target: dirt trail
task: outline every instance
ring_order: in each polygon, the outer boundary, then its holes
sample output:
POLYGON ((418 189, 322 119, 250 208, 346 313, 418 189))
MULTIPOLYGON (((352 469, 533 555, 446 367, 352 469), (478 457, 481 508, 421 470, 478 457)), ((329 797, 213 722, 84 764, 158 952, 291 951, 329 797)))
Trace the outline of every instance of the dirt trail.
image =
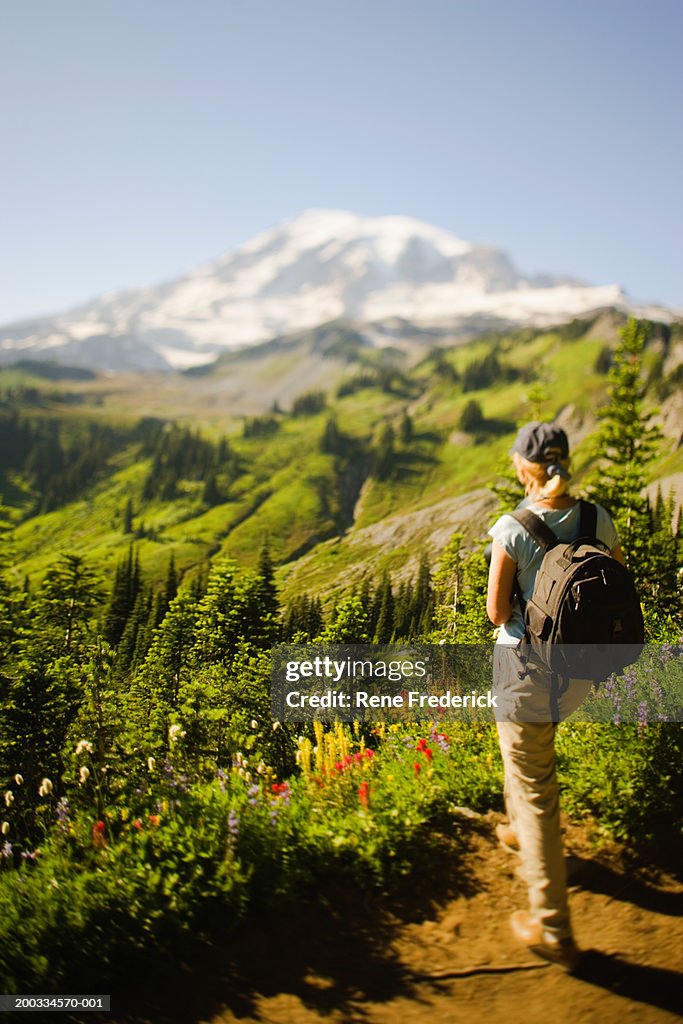
POLYGON ((491 815, 477 822, 463 822, 462 833, 440 837, 437 847, 424 856, 420 870, 389 894, 371 896, 348 886, 326 891, 318 900, 291 913, 248 924, 231 943, 213 947, 200 963, 176 972, 162 995, 142 1013, 120 1015, 124 998, 115 998, 110 1022, 165 1024, 320 1024, 423 1024, 466 1024, 499 1017, 503 1024, 674 1022, 683 1014, 683 883, 655 869, 626 869, 615 852, 595 854, 579 829, 569 827, 566 838, 572 874, 571 902, 577 941, 585 952, 578 974, 570 977, 554 966, 548 966, 514 943, 506 921, 512 911, 524 905, 524 889, 514 875, 515 859, 499 848, 492 834, 497 817, 491 815))

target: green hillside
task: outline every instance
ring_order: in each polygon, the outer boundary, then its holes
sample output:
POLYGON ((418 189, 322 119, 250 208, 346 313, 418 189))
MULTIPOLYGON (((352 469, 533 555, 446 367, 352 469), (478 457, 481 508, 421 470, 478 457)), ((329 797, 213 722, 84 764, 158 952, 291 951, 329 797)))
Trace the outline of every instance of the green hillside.
MULTIPOLYGON (((484 532, 496 499, 486 492, 499 476, 516 427, 528 418, 558 418, 575 442, 575 468, 580 485, 599 406, 605 395, 609 351, 616 339, 617 316, 605 315, 549 331, 525 330, 444 345, 407 366, 404 353, 368 351, 352 333, 323 334, 226 357, 211 370, 174 377, 156 387, 149 378, 79 378, 78 374, 49 374, 42 364, 32 373, 29 364, 0 371, 3 433, 0 491, 10 516, 14 570, 34 584, 61 552, 76 552, 109 574, 134 541, 148 581, 163 581, 172 554, 181 576, 195 576, 215 555, 231 555, 243 566, 253 566, 266 539, 286 598, 306 589, 327 597, 387 568, 400 577, 416 572, 421 550, 435 558, 456 527, 473 538, 484 532), (287 373, 319 385, 326 364, 329 384, 294 396, 286 410, 259 407, 259 381, 287 373), (253 384, 254 416, 237 415, 215 401, 216 389, 236 364, 253 384), (468 428, 463 416, 467 408, 477 414, 468 428)), ((648 404, 661 407, 667 432, 651 476, 675 483, 683 471, 683 450, 676 442, 682 427, 674 412, 680 373, 669 368, 682 328, 654 327, 645 356, 648 404)))

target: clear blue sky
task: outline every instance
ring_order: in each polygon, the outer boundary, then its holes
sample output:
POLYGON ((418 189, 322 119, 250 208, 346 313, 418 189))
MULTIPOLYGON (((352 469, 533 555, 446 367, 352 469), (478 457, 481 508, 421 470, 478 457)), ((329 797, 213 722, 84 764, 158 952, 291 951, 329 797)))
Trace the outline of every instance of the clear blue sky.
POLYGON ((683 306, 681 181, 683 177, 683 4, 677 0, 114 0, 23 0, 2 5, 0 91, 2 154, 0 161, 0 321, 57 310, 109 290, 153 284, 189 270, 308 207, 336 207, 371 215, 402 212, 444 227, 465 238, 502 245, 522 270, 573 274, 594 283, 620 282, 635 298, 683 306))

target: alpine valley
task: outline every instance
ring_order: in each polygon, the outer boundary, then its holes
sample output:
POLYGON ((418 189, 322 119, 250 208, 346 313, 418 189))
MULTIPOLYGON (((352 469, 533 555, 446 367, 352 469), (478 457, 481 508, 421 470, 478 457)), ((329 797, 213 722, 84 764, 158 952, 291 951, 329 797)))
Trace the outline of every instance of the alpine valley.
POLYGON ((403 217, 365 218, 339 211, 309 211, 181 279, 156 287, 107 296, 65 313, 0 329, 0 487, 14 571, 32 587, 63 553, 76 553, 109 579, 133 546, 148 587, 161 587, 172 562, 180 578, 198 578, 219 555, 253 567, 267 541, 284 601, 315 594, 331 609, 338 595, 390 574, 396 585, 418 576, 421 554, 434 566, 455 531, 471 544, 483 535, 499 502, 491 487, 500 477, 516 426, 528 418, 558 419, 573 439, 578 490, 594 471, 592 445, 620 331, 630 314, 652 322, 642 361, 643 401, 663 435, 646 475, 651 494, 683 496, 683 324, 667 310, 635 308, 617 285, 594 287, 563 278, 523 276, 498 249, 465 242, 440 229, 403 217))

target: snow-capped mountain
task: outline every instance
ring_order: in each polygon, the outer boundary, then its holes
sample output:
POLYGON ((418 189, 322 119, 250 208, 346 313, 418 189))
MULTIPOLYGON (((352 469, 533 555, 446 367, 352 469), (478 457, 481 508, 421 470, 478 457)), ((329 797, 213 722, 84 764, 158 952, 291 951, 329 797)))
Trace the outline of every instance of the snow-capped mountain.
POLYGON ((631 308, 619 286, 590 287, 566 278, 524 277, 501 250, 460 240, 449 232, 403 216, 363 217, 344 211, 310 210, 173 282, 156 287, 108 295, 60 315, 0 328, 0 362, 23 358, 41 358, 100 369, 157 369, 197 365, 213 360, 221 350, 246 346, 339 318, 366 325, 397 317, 424 327, 481 316, 506 324, 559 322, 603 307, 631 308))

